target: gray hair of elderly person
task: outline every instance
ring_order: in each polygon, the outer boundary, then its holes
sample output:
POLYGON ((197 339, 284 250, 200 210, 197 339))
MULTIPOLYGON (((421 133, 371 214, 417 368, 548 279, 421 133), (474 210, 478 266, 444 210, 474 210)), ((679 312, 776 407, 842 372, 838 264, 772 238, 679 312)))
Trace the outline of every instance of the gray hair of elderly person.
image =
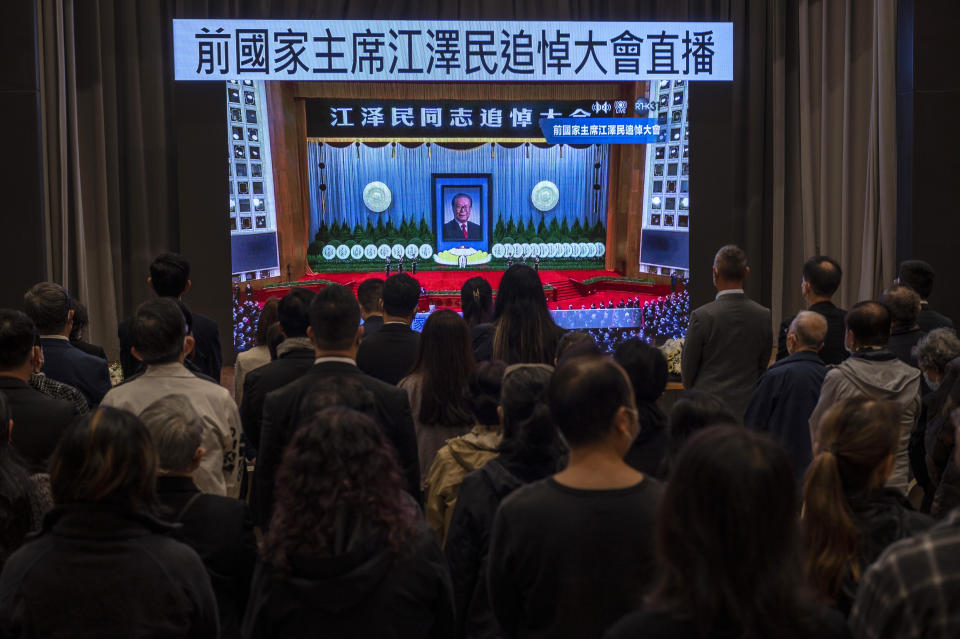
POLYGON ((158 454, 158 473, 166 475, 189 475, 196 467, 202 455, 197 454, 201 448, 205 426, 203 419, 194 408, 186 396, 179 394, 171 394, 154 401, 139 416, 149 431, 158 454))
POLYGON ((795 334, 798 348, 811 348, 818 351, 826 338, 828 327, 826 318, 818 313, 811 311, 800 311, 791 323, 788 331, 788 335, 795 334))
POLYGON ((917 360, 920 369, 931 369, 942 375, 948 363, 955 358, 960 357, 960 341, 955 330, 950 328, 937 328, 922 337, 912 349, 912 354, 917 360))

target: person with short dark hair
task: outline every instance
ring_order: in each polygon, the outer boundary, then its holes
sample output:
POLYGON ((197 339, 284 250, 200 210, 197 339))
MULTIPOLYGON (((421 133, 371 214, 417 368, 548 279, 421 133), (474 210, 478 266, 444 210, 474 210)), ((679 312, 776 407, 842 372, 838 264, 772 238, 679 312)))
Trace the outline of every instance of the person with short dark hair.
MULTIPOLYGON (((807 305, 807 310, 818 313, 826 319, 828 328, 823 347, 818 354, 826 365, 837 365, 849 356, 844 346, 845 327, 844 322, 846 311, 836 306, 832 300, 840 286, 842 278, 841 266, 833 259, 827 256, 820 255, 809 258, 804 264, 801 288, 801 294, 807 305)), ((787 336, 794 318, 790 317, 782 322, 779 330, 777 360, 784 359, 790 355, 786 342, 787 336)))
POLYGON ((373 377, 394 385, 410 373, 417 359, 421 335, 409 327, 417 313, 420 296, 420 285, 416 279, 405 273, 398 273, 391 276, 384 282, 380 306, 384 314, 383 325, 370 339, 363 339, 356 357, 356 362, 361 371, 373 377))
POLYGON ((936 328, 954 328, 953 320, 937 312, 931 308, 928 301, 932 293, 935 273, 931 265, 923 260, 908 260, 901 263, 899 269, 899 283, 912 288, 921 297, 921 310, 917 319, 917 324, 922 331, 928 332, 936 328))
POLYGON ((370 416, 344 407, 330 407, 311 417, 294 433, 277 474, 277 496, 273 522, 264 537, 261 562, 257 567, 243 624, 243 636, 248 639, 272 637, 380 637, 386 639, 445 639, 453 635, 454 617, 449 576, 440 548, 421 518, 415 501, 403 491, 402 473, 388 438, 370 416))
POLYGON ((913 289, 904 285, 895 285, 888 288, 881 296, 879 302, 886 307, 890 315, 891 321, 891 331, 886 348, 892 352, 903 362, 914 367, 918 367, 916 359, 912 354, 912 349, 926 333, 918 326, 917 321, 921 308, 920 297, 913 289))
POLYGON ((30 289, 24 297, 24 310, 34 323, 39 334, 39 345, 43 351, 43 373, 52 379, 74 387, 85 395, 89 408, 98 405, 111 386, 107 361, 86 353, 70 344, 69 340, 74 313, 70 296, 62 286, 51 282, 40 282, 30 289))
POLYGON ((45 518, 42 533, 10 556, 0 576, 0 627, 7 636, 19 636, 174 637, 207 638, 220 636, 215 597, 205 568, 194 550, 171 537, 175 527, 156 518, 157 499, 155 489, 157 455, 149 433, 140 420, 128 411, 102 407, 68 428, 51 460, 50 481, 56 508, 45 518))
POLYGON ((376 420, 395 449, 405 480, 404 488, 419 500, 420 482, 416 435, 407 394, 403 390, 367 375, 357 367, 356 358, 362 334, 360 307, 350 288, 331 283, 319 291, 310 302, 308 334, 314 349, 313 365, 297 379, 267 394, 262 413, 260 442, 257 469, 254 475, 252 508, 255 524, 264 527, 269 526, 274 500, 274 479, 281 462, 284 450, 300 423, 301 406, 320 388, 332 378, 348 378, 356 381, 374 395, 376 420))
POLYGON ((768 366, 772 352, 772 333, 769 309, 749 299, 744 293, 743 284, 750 271, 745 253, 737 246, 727 245, 718 250, 714 260, 713 279, 718 292, 715 300, 693 311, 683 349, 681 365, 683 388, 701 390, 720 396, 736 418, 742 419, 757 380, 768 366))
POLYGON ((181 525, 175 536, 195 550, 207 568, 217 601, 222 637, 238 637, 257 553, 256 543, 247 505, 241 500, 201 493, 192 478, 206 452, 203 446, 205 424, 185 395, 168 395, 157 400, 145 408, 140 417, 149 432, 156 448, 158 461, 156 487, 163 519, 181 525))
POLYGON ((141 304, 128 325, 132 354, 147 367, 142 373, 111 390, 104 399, 103 405, 126 409, 138 415, 157 400, 170 394, 180 394, 188 397, 195 410, 202 416, 205 426, 203 444, 206 452, 194 476, 198 487, 204 493, 238 498, 243 467, 239 458, 240 422, 237 406, 226 389, 208 379, 202 378, 185 367, 184 362, 194 345, 194 340, 187 332, 187 323, 178 302, 168 297, 160 297, 141 304))
POLYGON ((18 427, 11 433, 4 433, 2 429, 7 427, 6 423, 0 424, 0 437, 7 438, 22 457, 32 472, 44 472, 49 458, 56 446, 62 433, 74 419, 75 409, 68 401, 52 398, 30 386, 29 382, 35 368, 40 366, 42 356, 34 323, 24 312, 8 309, 0 309, 0 391, 6 395, 8 408, 18 427))
POLYGON ((89 323, 89 318, 86 306, 76 299, 71 299, 72 307, 74 311, 73 321, 69 340, 72 345, 86 353, 96 356, 106 361, 107 357, 104 350, 101 346, 95 345, 84 341, 84 332, 89 323))
POLYGON ((316 293, 305 288, 294 287, 280 301, 277 308, 280 327, 286 337, 278 346, 276 359, 265 365, 250 372, 244 382, 244 394, 240 409, 244 433, 254 448, 259 448, 264 402, 267 394, 286 385, 302 376, 313 364, 315 358, 313 345, 307 335, 309 324, 309 307, 316 293))
POLYGON ((360 283, 357 289, 357 298, 361 308, 361 316, 363 321, 364 331, 363 339, 369 338, 382 328, 384 321, 384 312, 380 305, 384 282, 378 278, 369 278, 360 283))
POLYGON ((894 470, 886 485, 906 494, 909 481, 909 443, 911 434, 918 420, 921 406, 920 389, 920 371, 900 361, 895 354, 886 349, 890 334, 891 321, 889 312, 881 303, 865 300, 853 306, 846 316, 846 347, 852 354, 847 360, 827 371, 818 402, 809 420, 811 441, 818 441, 819 424, 827 410, 842 399, 853 397, 893 400, 900 408, 900 445, 896 456, 894 470))
POLYGON ((667 457, 669 437, 666 417, 657 404, 666 388, 668 376, 666 359, 661 350, 638 338, 630 338, 616 347, 613 358, 626 372, 630 379, 638 412, 639 433, 626 454, 625 461, 636 470, 653 477, 662 478, 665 470, 664 461, 667 457))
POLYGON ((664 468, 660 472, 660 476, 667 477, 671 471, 673 464, 686 442, 696 433, 710 426, 723 425, 740 425, 740 421, 731 413, 722 399, 710 393, 694 390, 683 390, 671 408, 668 420, 669 440, 664 468))
POLYGON ((828 319, 817 312, 808 310, 799 312, 791 324, 787 337, 788 357, 774 363, 759 379, 744 417, 744 423, 748 428, 770 434, 784 447, 790 457, 797 481, 802 481, 806 469, 813 457, 808 421, 818 401, 827 369, 819 356, 829 332, 828 319))
POLYGON ((843 639, 849 636, 842 615, 808 599, 800 565, 797 490, 788 458, 779 445, 764 436, 736 426, 716 426, 697 433, 679 455, 671 481, 667 484, 656 520, 656 547, 661 566, 651 592, 643 599, 641 608, 620 620, 604 634, 605 639, 719 639, 738 637, 790 639, 843 639))
POLYGON ((548 393, 550 412, 570 450, 567 468, 553 476, 518 489, 501 503, 491 532, 487 582, 491 604, 501 631, 505 637, 593 637, 634 608, 646 587, 651 583, 655 568, 653 536, 656 509, 663 489, 660 483, 628 466, 623 459, 638 431, 636 405, 629 379, 621 367, 608 358, 586 356, 569 359, 553 374, 548 393))
POLYGON ((264 303, 260 310, 253 346, 247 350, 238 353, 235 361, 234 398, 239 407, 242 403, 243 391, 246 374, 272 361, 267 343, 267 334, 269 327, 278 321, 278 311, 279 299, 271 298, 264 303))
POLYGON ((602 353, 593 335, 588 330, 570 330, 562 334, 558 342, 554 358, 553 366, 558 366, 567 359, 584 355, 601 355, 602 353))
MULTIPOLYGON (((215 321, 208 317, 191 311, 190 333, 194 339, 195 347, 185 365, 190 369, 202 374, 218 383, 221 377, 222 357, 219 330, 215 321)), ((158 297, 182 301, 182 297, 191 289, 190 270, 190 263, 185 257, 176 253, 168 252, 157 256, 150 265, 147 283, 158 297)), ((118 325, 118 335, 120 342, 120 359, 125 379, 130 379, 143 370, 143 364, 130 353, 129 318, 118 325)))

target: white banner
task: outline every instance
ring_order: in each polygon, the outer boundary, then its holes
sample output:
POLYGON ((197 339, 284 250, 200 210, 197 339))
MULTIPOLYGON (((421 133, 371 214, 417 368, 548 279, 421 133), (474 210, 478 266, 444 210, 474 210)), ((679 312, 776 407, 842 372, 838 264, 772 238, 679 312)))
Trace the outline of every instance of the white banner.
POLYGON ((173 20, 175 80, 215 80, 232 79, 267 80, 503 82, 625 82, 643 80, 729 81, 733 79, 733 24, 728 22, 573 22, 352 20, 348 21, 222 20, 173 20))

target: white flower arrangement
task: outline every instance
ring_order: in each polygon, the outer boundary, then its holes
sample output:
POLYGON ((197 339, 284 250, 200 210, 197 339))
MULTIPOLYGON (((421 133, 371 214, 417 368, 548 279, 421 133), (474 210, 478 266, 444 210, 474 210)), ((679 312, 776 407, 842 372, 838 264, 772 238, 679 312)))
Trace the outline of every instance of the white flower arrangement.
POLYGON ((668 374, 675 376, 681 376, 681 364, 682 352, 684 344, 684 338, 678 339, 668 339, 660 348, 667 360, 668 374))
POLYGON ((439 264, 456 267, 461 265, 460 261, 464 256, 466 259, 466 266, 474 266, 489 263, 492 258, 490 254, 484 251, 469 249, 457 248, 459 249, 450 249, 433 255, 434 261, 439 264))

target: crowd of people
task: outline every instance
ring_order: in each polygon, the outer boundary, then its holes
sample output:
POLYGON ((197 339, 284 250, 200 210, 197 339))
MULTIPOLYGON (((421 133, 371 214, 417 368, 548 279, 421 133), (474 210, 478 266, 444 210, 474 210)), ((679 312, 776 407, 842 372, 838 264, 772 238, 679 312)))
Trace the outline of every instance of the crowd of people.
MULTIPOLYGON (((839 263, 823 255, 805 262, 801 291, 807 307, 784 319, 776 336, 771 312, 743 292, 750 269, 742 249, 725 245, 713 260, 717 299, 691 311, 682 356, 682 387, 666 411, 667 359, 645 334, 616 342, 612 354, 588 331, 564 331, 553 320, 536 270, 518 263, 507 269, 495 294, 485 278, 470 278, 461 289, 461 312, 432 312, 420 333, 411 329, 422 288, 407 272, 362 282, 355 290, 332 283, 315 292, 297 287, 262 308, 253 347, 237 356, 233 394, 219 384, 222 359, 217 323, 189 309, 190 264, 171 252, 155 258, 147 280, 156 294, 119 325, 124 382, 112 387, 104 349, 83 341, 87 310, 57 283, 41 282, 26 292, 22 309, 0 309, 0 421, 10 432, 0 443, 0 635, 14 637, 372 637, 501 638, 960 637, 960 630, 960 343, 949 319, 930 308, 934 271, 920 260, 900 264, 898 281, 879 297, 841 310, 832 301, 843 279, 839 263)), ((643 309, 645 319, 687 314, 685 292, 643 309)), ((638 308, 638 300, 621 300, 614 308, 638 308)))

